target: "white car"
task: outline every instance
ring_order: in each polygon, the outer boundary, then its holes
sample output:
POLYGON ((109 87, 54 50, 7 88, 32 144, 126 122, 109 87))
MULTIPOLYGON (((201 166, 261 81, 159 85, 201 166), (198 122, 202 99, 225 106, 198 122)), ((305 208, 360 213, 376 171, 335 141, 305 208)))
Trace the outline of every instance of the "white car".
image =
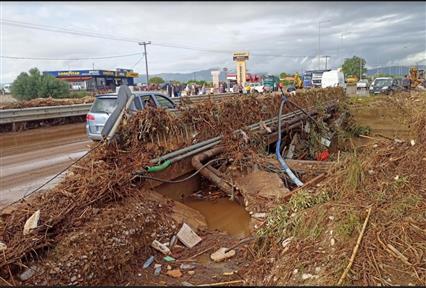
POLYGON ((367 79, 361 79, 361 80, 357 82, 356 86, 357 90, 365 89, 366 91, 369 87, 369 83, 367 79))
POLYGON ((264 85, 262 85, 259 83, 250 83, 249 85, 251 88, 251 92, 253 92, 264 93, 265 89, 264 85))

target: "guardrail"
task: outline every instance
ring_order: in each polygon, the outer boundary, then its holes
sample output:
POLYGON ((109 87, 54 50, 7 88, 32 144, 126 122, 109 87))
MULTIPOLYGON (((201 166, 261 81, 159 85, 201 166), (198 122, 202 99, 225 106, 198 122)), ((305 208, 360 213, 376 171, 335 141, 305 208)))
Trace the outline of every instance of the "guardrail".
MULTIPOLYGON (((55 106, 33 107, 29 108, 0 110, 0 125, 14 123, 30 121, 50 119, 77 116, 83 116, 87 114, 92 104, 61 105, 55 106)), ((218 94, 198 96, 183 97, 190 100, 195 103, 206 100, 210 98, 214 101, 225 98, 231 97, 237 95, 237 93, 228 93, 224 94, 218 94)), ((176 98, 171 98, 176 105, 180 105, 181 101, 181 97, 176 98)))

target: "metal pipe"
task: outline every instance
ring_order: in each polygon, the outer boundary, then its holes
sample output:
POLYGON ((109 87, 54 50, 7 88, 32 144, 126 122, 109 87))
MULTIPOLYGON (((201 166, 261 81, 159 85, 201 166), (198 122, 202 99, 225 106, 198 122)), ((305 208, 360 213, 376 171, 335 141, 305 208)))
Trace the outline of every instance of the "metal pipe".
MULTIPOLYGON (((191 163, 194 168, 198 170, 202 168, 203 165, 202 162, 207 160, 223 152, 224 151, 224 147, 220 146, 222 147, 217 147, 199 154, 193 157, 191 163)), ((225 182, 219 177, 211 171, 207 169, 202 169, 200 172, 200 174, 208 179, 221 189, 223 191, 228 194, 233 195, 233 188, 229 184, 225 182)))
MULTIPOLYGON (((150 160, 150 162, 156 164, 167 159, 171 160, 172 163, 176 162, 185 158, 196 154, 216 145, 220 143, 223 136, 218 136, 192 145, 179 150, 174 151, 166 154, 160 157, 150 160), (171 157, 175 157, 171 159, 171 157)), ((304 113, 300 110, 286 114, 281 117, 282 121, 283 120, 297 116, 304 113)), ((252 131, 259 129, 261 127, 260 122, 257 122, 246 127, 252 131)), ((275 122, 278 122, 278 117, 274 117, 263 122, 267 125, 275 124, 275 122)), ((331 103, 334 101, 326 102, 327 107, 325 108, 329 109, 330 107, 335 105, 335 103, 331 103)), ((235 134, 243 130, 238 129, 233 132, 235 134)), ((312 110, 308 113, 314 113, 312 110)))

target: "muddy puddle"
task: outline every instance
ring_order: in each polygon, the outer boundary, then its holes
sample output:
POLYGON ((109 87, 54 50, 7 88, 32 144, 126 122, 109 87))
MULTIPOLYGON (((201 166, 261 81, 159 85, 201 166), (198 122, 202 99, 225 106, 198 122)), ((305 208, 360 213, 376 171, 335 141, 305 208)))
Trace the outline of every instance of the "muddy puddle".
POLYGON ((226 198, 221 198, 214 200, 196 200, 187 198, 182 203, 197 210, 206 218, 207 224, 210 230, 218 230, 239 238, 248 236, 250 234, 249 227, 250 216, 244 208, 237 203, 226 198))

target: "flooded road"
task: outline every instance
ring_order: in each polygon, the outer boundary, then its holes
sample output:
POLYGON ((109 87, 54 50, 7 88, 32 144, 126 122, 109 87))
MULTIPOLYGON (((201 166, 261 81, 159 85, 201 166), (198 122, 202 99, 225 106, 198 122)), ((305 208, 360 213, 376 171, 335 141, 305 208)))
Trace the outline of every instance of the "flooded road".
MULTIPOLYGON (((20 198, 26 194, 37 188, 46 181, 59 172, 76 159, 82 156, 88 149, 90 142, 85 133, 84 123, 77 123, 59 126, 34 129, 21 132, 5 133, 0 134, 0 145, 1 149, 0 160, 0 206, 7 204, 20 198)), ((53 185, 59 181, 61 177, 58 177, 47 186, 48 187, 53 185)))
POLYGON ((209 229, 222 231, 232 236, 243 237, 250 235, 249 228, 250 215, 244 208, 237 203, 226 198, 221 198, 213 201, 188 199, 183 201, 184 204, 199 211, 206 219, 209 229))

